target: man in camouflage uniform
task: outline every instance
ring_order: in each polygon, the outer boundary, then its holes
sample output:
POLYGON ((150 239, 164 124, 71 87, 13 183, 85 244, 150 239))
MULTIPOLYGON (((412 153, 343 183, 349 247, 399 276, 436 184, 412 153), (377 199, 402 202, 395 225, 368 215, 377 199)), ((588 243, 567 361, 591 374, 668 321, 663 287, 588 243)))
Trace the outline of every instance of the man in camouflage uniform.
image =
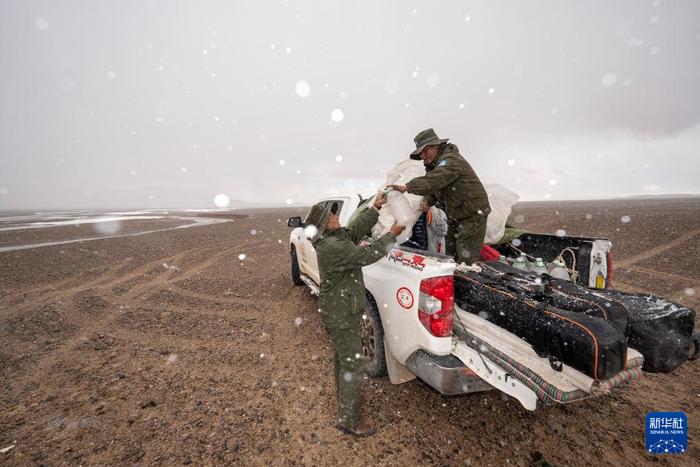
POLYGON ((456 145, 448 143, 448 139, 440 139, 432 129, 426 129, 413 138, 417 149, 411 153, 410 158, 416 160, 423 160, 426 170, 426 175, 412 179, 405 185, 391 185, 399 191, 426 196, 431 205, 440 202, 448 217, 449 230, 446 240, 446 251, 448 255, 454 256, 457 262, 471 264, 479 259, 486 230, 487 217, 490 212, 490 207, 485 189, 469 163, 461 156, 456 145))
POLYGON ((364 368, 364 361, 361 338, 361 316, 366 311, 367 302, 361 268, 371 264, 386 256, 390 246, 405 227, 394 225, 389 233, 363 247, 357 246, 378 220, 378 210, 386 201, 386 197, 378 195, 373 205, 364 207, 351 221, 345 229, 340 227, 337 204, 326 209, 319 224, 316 238, 312 240, 317 255, 320 278, 320 310, 321 318, 335 350, 334 373, 338 407, 338 429, 355 436, 368 436, 375 431, 366 421, 361 421, 360 410, 360 399, 364 368))

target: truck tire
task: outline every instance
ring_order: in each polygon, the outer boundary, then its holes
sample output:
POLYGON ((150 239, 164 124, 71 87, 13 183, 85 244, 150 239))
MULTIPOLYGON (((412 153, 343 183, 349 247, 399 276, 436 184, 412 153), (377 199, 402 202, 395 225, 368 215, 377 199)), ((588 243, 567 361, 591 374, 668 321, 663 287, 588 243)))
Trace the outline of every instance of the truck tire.
POLYGON ((297 256, 296 250, 294 246, 292 246, 290 254, 291 266, 291 276, 293 284, 297 285, 301 285, 304 283, 301 279, 301 275, 299 266, 297 256))
POLYGON ((382 377, 387 375, 387 368, 384 345, 384 332, 377 306, 373 298, 368 293, 367 300, 367 307, 362 317, 362 345, 365 362, 365 373, 371 377, 382 377))

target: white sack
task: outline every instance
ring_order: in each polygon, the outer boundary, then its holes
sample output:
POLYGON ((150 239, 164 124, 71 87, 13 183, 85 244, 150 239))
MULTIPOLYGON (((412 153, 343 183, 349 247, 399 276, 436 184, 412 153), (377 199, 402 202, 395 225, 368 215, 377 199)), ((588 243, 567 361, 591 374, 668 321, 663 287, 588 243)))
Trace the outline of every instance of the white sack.
POLYGON ((484 187, 487 193, 491 211, 488 217, 486 232, 484 243, 489 244, 494 244, 503 237, 505 230, 505 224, 512 211, 512 206, 519 200, 519 195, 498 184, 486 183, 484 187))
MULTIPOLYGON (((492 212, 488 215, 486 234, 484 243, 492 244, 501 239, 504 234, 506 222, 511 213, 512 207, 519 199, 519 195, 498 184, 488 183, 484 185, 492 212)), ((400 162, 393 169, 388 172, 386 185, 395 184, 400 184, 404 185, 414 178, 425 175, 425 169, 422 161, 408 159, 400 162)), ((384 205, 379 213, 379 218, 372 230, 372 238, 377 238, 387 233, 395 221, 388 206, 384 205)), ((401 244, 410 238, 413 226, 420 215, 419 207, 422 196, 406 193, 404 195, 415 214, 415 218, 397 238, 397 243, 401 244)))
MULTIPOLYGON (((425 175, 425 169, 422 161, 408 159, 399 163, 391 170, 387 173, 387 180, 385 185, 396 184, 400 184, 404 185, 414 178, 425 175)), ((410 238, 412 232, 412 228, 420 215, 419 207, 422 196, 407 193, 403 193, 410 206, 415 213, 414 219, 397 238, 397 243, 400 244, 406 241, 410 238)), ((389 232, 390 227, 394 224, 394 219, 388 206, 385 204, 379 212, 379 216, 378 221, 372 229, 372 234, 373 238, 377 238, 389 232)))

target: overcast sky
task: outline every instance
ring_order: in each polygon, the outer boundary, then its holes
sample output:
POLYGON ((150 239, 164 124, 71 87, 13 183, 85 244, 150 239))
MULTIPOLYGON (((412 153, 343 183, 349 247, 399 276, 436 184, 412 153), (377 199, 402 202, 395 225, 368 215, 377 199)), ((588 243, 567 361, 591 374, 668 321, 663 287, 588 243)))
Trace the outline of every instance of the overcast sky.
POLYGON ((224 194, 233 199, 278 204, 305 204, 339 190, 371 193, 384 181, 386 172, 411 152, 415 133, 429 126, 456 144, 484 182, 500 183, 530 200, 664 193, 700 193, 700 1, 692 1, 402 1, 57 1, 5 0, 0 3, 0 209, 123 207, 214 207, 215 195, 224 194))

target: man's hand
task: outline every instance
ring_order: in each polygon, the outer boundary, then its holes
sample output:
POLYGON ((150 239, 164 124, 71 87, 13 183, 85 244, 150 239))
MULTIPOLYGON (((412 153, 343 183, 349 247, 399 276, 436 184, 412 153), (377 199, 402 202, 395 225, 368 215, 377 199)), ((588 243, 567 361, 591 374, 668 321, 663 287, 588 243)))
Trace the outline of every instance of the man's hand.
POLYGON ((381 192, 378 192, 375 198, 373 206, 377 211, 381 209, 382 205, 383 205, 387 202, 387 198, 385 194, 381 192))
POLYGON ((406 192, 407 190, 407 189, 406 185, 403 185, 393 184, 388 186, 402 193, 406 192))
POLYGON ((395 223, 390 227, 390 232, 396 237, 404 231, 406 227, 404 225, 400 225, 396 223, 395 223))

